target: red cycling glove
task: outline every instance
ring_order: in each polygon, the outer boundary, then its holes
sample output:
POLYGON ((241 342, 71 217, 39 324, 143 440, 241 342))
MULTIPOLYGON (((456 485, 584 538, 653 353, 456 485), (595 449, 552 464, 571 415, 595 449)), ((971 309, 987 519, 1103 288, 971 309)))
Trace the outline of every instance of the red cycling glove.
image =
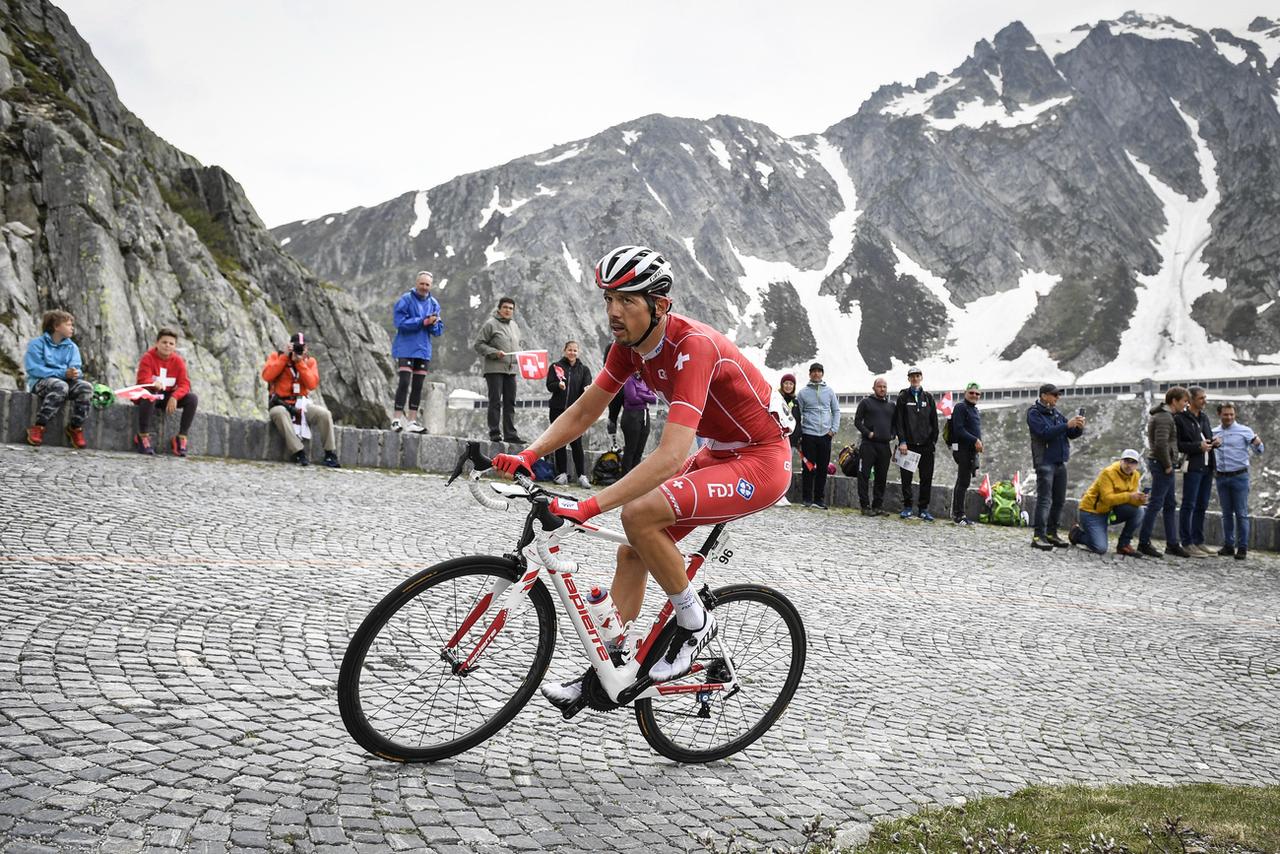
POLYGON ((491 461, 493 466, 503 473, 514 476, 520 469, 524 469, 528 474, 532 476, 532 465, 539 458, 531 451, 527 449, 513 455, 504 453, 496 455, 491 461))
POLYGON ((581 501, 576 501, 569 499, 553 498, 549 506, 550 513, 573 522, 583 523, 601 512, 596 497, 593 496, 581 501))

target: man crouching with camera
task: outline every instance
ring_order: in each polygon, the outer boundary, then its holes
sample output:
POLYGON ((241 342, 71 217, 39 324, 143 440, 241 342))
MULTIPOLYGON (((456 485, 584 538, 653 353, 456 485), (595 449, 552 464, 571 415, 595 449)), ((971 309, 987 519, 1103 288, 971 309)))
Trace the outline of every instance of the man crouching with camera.
POLYGON ((332 468, 339 468, 331 413, 326 408, 309 400, 308 395, 319 386, 318 363, 308 352, 308 347, 303 332, 296 332, 291 336, 288 348, 279 350, 269 355, 261 375, 269 387, 269 418, 282 435, 293 462, 304 467, 310 463, 302 440, 310 437, 314 430, 324 447, 323 464, 332 468))

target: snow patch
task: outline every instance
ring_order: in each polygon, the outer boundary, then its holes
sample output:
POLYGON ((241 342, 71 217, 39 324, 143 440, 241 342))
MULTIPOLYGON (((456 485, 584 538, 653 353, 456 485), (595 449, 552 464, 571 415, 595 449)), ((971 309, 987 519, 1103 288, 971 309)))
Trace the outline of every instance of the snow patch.
POLYGON ((508 206, 500 205, 500 188, 495 184, 492 198, 489 203, 481 212, 481 216, 478 227, 484 228, 496 212, 507 216, 530 201, 530 198, 514 199, 508 206))
POLYGON ((807 169, 794 159, 789 162, 798 179, 803 180, 807 173, 807 169))
POLYGON ((720 139, 712 137, 708 143, 708 149, 717 159, 722 167, 729 171, 732 171, 732 162, 727 148, 720 139))
POLYGON ((775 171, 773 167, 761 161, 756 161, 754 165, 756 170, 761 175, 761 184, 767 189, 769 185, 769 181, 771 174, 775 171))
POLYGON ((992 74, 989 72, 984 72, 997 94, 1003 96, 1003 92, 1004 86, 1002 76, 992 74))
POLYGON ((556 190, 547 188, 547 187, 540 183, 536 185, 536 196, 555 196, 559 192, 556 190))
POLYGON ((979 101, 970 101, 958 106, 954 118, 944 119, 925 116, 926 120, 930 126, 943 131, 950 131, 960 127, 980 128, 990 124, 996 124, 1006 129, 1033 123, 1043 114, 1070 101, 1073 96, 1063 96, 1044 101, 1037 104, 1024 106, 1010 113, 1002 103, 984 104, 979 101))
POLYGON ((509 255, 497 249, 498 239, 495 237, 493 241, 485 250, 486 263, 485 266, 486 268, 506 259, 509 255))
POLYGON ((1249 56, 1248 52, 1239 46, 1222 41, 1215 38, 1214 45, 1223 56, 1231 63, 1237 65, 1248 60, 1249 56))
POLYGON ((1257 307, 1257 314, 1261 315, 1269 309, 1275 304, 1275 300, 1271 300, 1257 307))
POLYGON ((445 289, 448 283, 448 278, 446 277, 439 280, 439 282, 434 284, 434 288, 437 292, 442 291, 445 289))
POLYGON ((1118 36, 1128 34, 1152 40, 1175 40, 1196 43, 1197 39, 1196 33, 1188 27, 1177 25, 1171 20, 1146 18, 1140 15, 1125 22, 1116 21, 1105 22, 1113 35, 1118 36))
POLYGON ((644 182, 645 186, 649 193, 653 198, 663 209, 669 216, 673 216, 670 210, 665 203, 659 196, 646 179, 644 182))
POLYGON ((577 260, 570 252, 566 244, 562 240, 562 255, 569 273, 573 281, 578 282, 582 282, 582 268, 580 264, 577 260))
POLYGON ((695 265, 709 281, 714 279, 707 269, 698 258, 694 248, 694 237, 686 237, 682 239, 685 246, 695 265))
POLYGON ((414 202, 415 221, 409 229, 409 238, 414 238, 428 227, 431 213, 428 202, 428 191, 422 190, 416 194, 414 202))
POLYGON ((455 256, 455 252, 452 245, 446 245, 445 250, 445 254, 446 258, 451 258, 455 256))
POLYGON ((287 246, 292 241, 292 237, 287 237, 280 241, 279 245, 282 247, 287 246))
POLYGON ((324 225, 328 225, 332 224, 335 220, 335 216, 328 216, 323 222, 324 225))
POLYGON ((472 294, 469 298, 469 306, 471 309, 475 309, 479 307, 481 303, 481 296, 478 294, 472 294))
POLYGON ((1055 58, 1076 48, 1089 34, 1092 28, 1084 27, 1085 28, 1074 29, 1067 33, 1053 33, 1036 38, 1048 56, 1055 58))
POLYGON ((695 153, 694 149, 691 145, 687 143, 682 142, 679 144, 691 157, 695 153))
POLYGON ((957 79, 949 76, 944 76, 932 87, 923 91, 910 91, 898 97, 881 109, 881 113, 885 115, 905 116, 923 114, 928 110, 933 98, 953 85, 957 79))
POLYGON ((558 155, 545 160, 540 160, 534 161, 535 165, 542 166, 549 165, 567 160, 577 156, 588 148, 589 143, 583 143, 582 145, 570 148, 558 155))
POLYGON ((622 132, 624 144, 629 147, 642 135, 641 131, 626 130, 622 132))

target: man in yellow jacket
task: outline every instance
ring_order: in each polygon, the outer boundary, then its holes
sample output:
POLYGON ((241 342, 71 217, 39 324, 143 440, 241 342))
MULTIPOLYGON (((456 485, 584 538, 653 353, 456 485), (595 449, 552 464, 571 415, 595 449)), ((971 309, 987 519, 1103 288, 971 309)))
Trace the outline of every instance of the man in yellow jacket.
POLYGON ((1141 557, 1130 543, 1143 518, 1148 495, 1139 489, 1140 475, 1140 453, 1133 449, 1125 449, 1117 461, 1109 465, 1100 473, 1081 499, 1078 508, 1078 521, 1067 537, 1073 544, 1082 545, 1098 554, 1106 553, 1108 545, 1108 529, 1113 512, 1115 516, 1114 524, 1123 524, 1116 553, 1132 557, 1141 557))

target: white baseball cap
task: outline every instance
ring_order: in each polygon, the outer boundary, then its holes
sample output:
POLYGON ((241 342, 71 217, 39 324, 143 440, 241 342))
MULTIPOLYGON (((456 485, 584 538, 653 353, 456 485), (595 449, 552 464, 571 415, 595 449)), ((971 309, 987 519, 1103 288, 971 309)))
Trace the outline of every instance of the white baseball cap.
POLYGON ((1122 451, 1118 458, 1122 460, 1132 460, 1137 462, 1141 462, 1141 454, 1135 449, 1130 448, 1122 451))

